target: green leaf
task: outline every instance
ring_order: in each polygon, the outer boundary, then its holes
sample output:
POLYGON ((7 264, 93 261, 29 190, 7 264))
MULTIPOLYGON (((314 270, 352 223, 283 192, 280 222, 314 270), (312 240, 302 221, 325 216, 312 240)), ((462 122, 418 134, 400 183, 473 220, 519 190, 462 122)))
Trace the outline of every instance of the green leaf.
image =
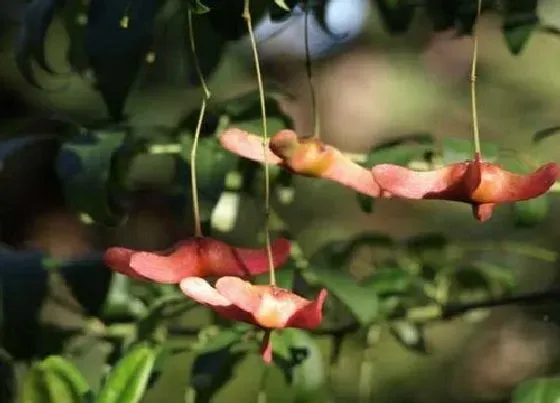
POLYGON ((95 84, 103 99, 110 117, 114 121, 119 122, 125 119, 124 109, 130 91, 145 60, 146 55, 151 45, 156 16, 159 9, 165 2, 157 0, 143 0, 131 8, 129 0, 97 0, 89 5, 87 23, 85 27, 83 46, 88 58, 89 64, 95 76, 95 84))
POLYGON ((291 9, 286 2, 286 0, 274 0, 274 3, 279 7, 287 11, 290 11, 291 9))
POLYGON ((134 346, 128 351, 124 357, 119 360, 106 379, 95 403, 136 403, 141 401, 147 387, 150 376, 152 372, 159 349, 151 346, 147 343, 141 343, 134 346))
POLYGON ((294 394, 293 401, 298 402, 303 402, 316 401, 318 397, 324 389, 326 380, 323 358, 320 349, 309 334, 302 330, 294 328, 288 328, 273 332, 272 344, 275 363, 283 370, 286 380, 294 394))
MULTIPOLYGON (((231 125, 235 125, 235 127, 253 134, 263 135, 263 126, 261 118, 247 120, 237 121, 231 125)), ((273 116, 269 117, 267 115, 267 131, 270 137, 271 136, 283 129, 289 128, 289 126, 283 118, 273 116)))
MULTIPOLYGON (((296 268, 294 260, 290 258, 287 263, 282 266, 281 270, 276 271, 276 281, 278 287, 287 289, 292 290, 296 268)), ((253 276, 254 284, 267 285, 269 284, 269 273, 265 273, 254 277, 253 276)))
MULTIPOLYGON (((230 118, 232 122, 238 122, 248 120, 260 119, 262 116, 260 102, 260 92, 256 90, 248 92, 237 97, 228 99, 212 105, 210 109, 215 111, 220 115, 226 115, 230 118)), ((277 91, 273 89, 269 89, 265 98, 265 104, 267 111, 267 116, 281 117, 289 122, 290 118, 282 111, 276 98, 278 96, 290 96, 281 90, 277 91)))
POLYGON ((361 193, 357 193, 356 195, 359 206, 362 211, 369 214, 373 212, 374 205, 374 201, 372 197, 366 195, 361 193))
POLYGON ((70 41, 66 55, 72 70, 82 75, 82 77, 87 78, 84 74, 89 66, 88 56, 84 47, 84 37, 87 24, 87 16, 89 4, 79 1, 64 2, 64 7, 58 10, 58 15, 70 41))
MULTIPOLYGON (((449 137, 442 140, 442 155, 444 164, 449 164, 463 162, 473 159, 474 153, 474 148, 471 140, 467 140, 458 138, 453 138, 449 137)), ((481 150, 484 161, 489 162, 494 162, 497 160, 499 152, 499 147, 493 143, 481 142, 481 150)))
POLYGON ((210 8, 204 4, 199 0, 188 0, 188 4, 191 11, 195 14, 202 14, 206 13, 210 11, 210 8))
POLYGON ((356 249, 365 246, 385 248, 391 248, 395 246, 394 240, 387 235, 372 231, 366 231, 349 240, 339 241, 333 241, 324 245, 311 257, 310 261, 317 266, 326 266, 339 268, 346 266, 356 249))
POLYGON ((530 13, 532 14, 518 14, 506 15, 504 22, 502 26, 502 31, 508 48, 512 54, 517 55, 523 50, 532 33, 539 23, 538 15, 530 13))
POLYGON ((150 338, 161 323, 162 324, 167 320, 175 318, 193 307, 196 304, 191 300, 186 298, 182 293, 178 295, 174 295, 164 296, 153 302, 146 313, 139 319, 137 324, 138 332, 138 340, 144 340, 150 338))
POLYGON ((16 374, 14 362, 12 358, 4 349, 0 348, 0 402, 16 402, 17 387, 16 374))
POLYGON ((428 348, 426 342, 424 330, 423 326, 419 324, 402 321, 398 321, 396 322, 392 322, 389 327, 391 333, 399 343, 408 349, 415 352, 426 353, 428 352, 428 348))
POLYGON ((79 403, 92 400, 92 393, 89 386, 82 376, 72 363, 60 356, 51 356, 43 361, 34 364, 26 374, 23 382, 22 401, 25 403, 55 402, 66 403, 79 403))
POLYGON ((427 0, 425 3, 426 10, 433 23, 434 29, 437 32, 449 29, 454 27, 458 11, 460 5, 458 2, 443 0, 427 0))
POLYGON ((552 127, 547 128, 537 131, 533 136, 532 141, 535 145, 546 139, 556 134, 560 131, 560 126, 554 126, 552 127))
POLYGON ((203 338, 193 345, 192 348, 199 353, 203 353, 220 350, 226 348, 230 348, 240 342, 241 342, 243 336, 247 330, 247 325, 239 324, 231 327, 220 329, 218 333, 203 338))
POLYGON ((552 378, 543 378, 531 379, 524 381, 515 388, 512 398, 512 403, 557 403, 560 399, 560 377, 554 377, 552 378))
POLYGON ((403 33, 407 31, 411 25, 415 10, 414 7, 405 0, 376 0, 376 4, 384 25, 389 32, 395 34, 403 33))
POLYGON ((102 317, 114 319, 117 318, 122 320, 124 318, 137 318, 145 314, 147 309, 144 303, 138 298, 132 295, 130 291, 131 281, 129 277, 116 273, 113 276, 111 284, 104 304, 102 317))
POLYGON ((73 140, 63 144, 57 158, 57 172, 62 182, 65 195, 70 205, 74 210, 88 215, 93 221, 108 225, 115 225, 122 221, 124 213, 121 201, 124 192, 122 176, 129 165, 132 155, 131 151, 126 147, 124 131, 112 132, 90 132, 77 135, 73 140))
MULTIPOLYGON (((235 169, 238 159, 235 154, 228 151, 221 147, 216 137, 200 139, 197 151, 196 160, 196 174, 199 191, 204 197, 217 202, 225 186, 224 181, 227 173, 235 169)), ((181 156, 185 163, 185 170, 180 180, 186 189, 190 189, 190 174, 191 152, 193 137, 189 135, 185 135, 182 139, 183 150, 181 156)))
POLYGON ((388 267, 386 268, 378 268, 369 278, 362 282, 362 286, 370 289, 378 295, 386 295, 401 294, 409 290, 413 283, 413 279, 410 273, 403 269, 399 268, 388 267))
POLYGON ((233 376, 233 372, 237 366, 245 356, 245 351, 233 351, 233 346, 239 342, 243 334, 242 328, 234 327, 221 330, 218 334, 206 341, 200 346, 196 348, 197 354, 191 369, 191 386, 196 393, 195 403, 209 403, 213 397, 233 376))
POLYGON ((368 155, 366 166, 371 167, 378 164, 388 163, 400 165, 406 165, 415 160, 426 159, 426 155, 434 149, 434 139, 432 135, 423 133, 419 133, 401 137, 397 139, 377 146, 371 149, 368 155))
POLYGON ((324 269, 320 270, 310 267, 301 273, 305 280, 314 285, 318 285, 323 286, 328 289, 330 293, 346 306, 357 320, 364 326, 371 324, 377 318, 379 311, 379 304, 377 295, 370 289, 360 285, 347 273, 339 269, 324 269))
POLYGON ((549 202, 547 195, 542 195, 542 196, 529 200, 516 202, 514 205, 515 222, 515 226, 524 228, 533 227, 544 221, 548 214, 549 202))

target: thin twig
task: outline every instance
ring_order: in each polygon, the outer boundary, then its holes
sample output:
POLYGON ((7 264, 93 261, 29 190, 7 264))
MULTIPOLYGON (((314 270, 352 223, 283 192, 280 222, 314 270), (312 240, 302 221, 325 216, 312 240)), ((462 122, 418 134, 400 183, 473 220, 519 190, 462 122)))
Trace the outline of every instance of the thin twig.
POLYGON ((476 69, 478 50, 478 31, 477 27, 480 23, 481 6, 482 0, 478 0, 477 19, 475 24, 473 27, 473 53, 470 79, 471 83, 471 100, 472 116, 473 130, 474 146, 474 150, 476 154, 481 155, 481 150, 479 128, 476 104, 476 69))
POLYGON ((192 145, 190 158, 191 166, 191 189, 193 206, 193 210, 195 229, 195 237, 202 237, 202 228, 201 223, 196 174, 196 155, 203 121, 208 99, 210 98, 211 94, 207 86, 202 73, 196 51, 193 26, 192 12, 189 8, 188 13, 189 39, 193 58, 196 71, 203 90, 203 97, 201 107, 192 145))
POLYGON ((271 245, 270 228, 270 175, 268 163, 268 138, 266 112, 266 108, 264 92, 264 87, 261 73, 258 52, 253 30, 250 9, 250 0, 244 0, 244 10, 242 15, 246 22, 253 53, 257 78, 262 119, 263 123, 263 133, 264 141, 263 145, 264 157, 265 183, 265 240, 269 266, 269 281, 271 285, 276 285, 276 280, 274 264, 271 245))

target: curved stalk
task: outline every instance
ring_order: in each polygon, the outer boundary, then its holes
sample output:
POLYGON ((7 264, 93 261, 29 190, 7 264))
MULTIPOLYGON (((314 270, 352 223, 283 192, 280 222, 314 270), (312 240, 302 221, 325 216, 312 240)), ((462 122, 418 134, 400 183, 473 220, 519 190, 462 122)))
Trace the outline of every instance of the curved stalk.
POLYGON ((276 286, 276 279, 271 245, 270 228, 270 175, 267 157, 268 137, 266 113, 266 107, 264 93, 264 88, 260 66, 258 52, 252 24, 250 9, 250 0, 244 0, 244 10, 242 16, 246 22, 254 58, 259 94, 261 112, 263 124, 264 150, 265 190, 265 240, 269 266, 269 283, 276 286))
POLYGON ((196 175, 196 156, 200 134, 208 100, 210 98, 211 94, 204 79, 196 52, 196 47, 195 43, 193 25, 192 12, 189 8, 188 13, 188 19, 189 39, 194 63, 197 74, 203 90, 203 97, 201 107, 192 145, 190 158, 191 166, 191 188, 193 207, 193 211, 196 237, 202 237, 202 232, 198 194, 196 175))

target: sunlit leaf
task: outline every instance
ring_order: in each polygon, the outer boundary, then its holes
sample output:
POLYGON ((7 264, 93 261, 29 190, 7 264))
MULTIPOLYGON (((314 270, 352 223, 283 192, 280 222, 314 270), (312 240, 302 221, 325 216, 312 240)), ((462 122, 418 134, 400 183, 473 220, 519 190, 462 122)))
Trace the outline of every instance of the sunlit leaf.
POLYGON ((26 403, 38 403, 49 402, 72 403, 91 402, 93 396, 89 386, 82 376, 72 363, 60 356, 51 356, 43 361, 35 363, 26 374, 23 382, 22 401, 26 403))
POLYGON ((560 399, 560 377, 554 377, 552 378, 541 378, 525 380, 517 386, 513 393, 511 403, 557 403, 560 399))
POLYGON ((298 402, 304 402, 315 401, 322 393, 325 386, 326 378, 323 359, 321 352, 319 348, 311 336, 306 332, 302 330, 293 328, 289 328, 278 331, 275 331, 272 343, 275 363, 283 370, 286 380, 290 388, 294 392, 293 401, 298 402))
POLYGON ((378 315, 379 306, 377 295, 368 288, 358 285, 356 281, 340 268, 328 269, 313 268, 309 267, 302 274, 306 281, 314 285, 318 285, 326 287, 332 295, 342 302, 362 325, 367 325, 373 322, 378 315))
POLYGON ((141 343, 134 346, 119 360, 106 379, 95 403, 135 403, 140 402, 145 392, 159 349, 146 343, 141 343))

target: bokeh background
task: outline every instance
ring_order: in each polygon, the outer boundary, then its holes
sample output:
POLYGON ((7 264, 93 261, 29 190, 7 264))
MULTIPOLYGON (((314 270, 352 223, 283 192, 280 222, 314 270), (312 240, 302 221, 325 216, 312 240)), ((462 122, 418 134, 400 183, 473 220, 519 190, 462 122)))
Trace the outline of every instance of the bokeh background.
MULTIPOLYGON (((469 78, 473 42, 470 36, 456 37, 453 32, 432 33, 426 18, 418 14, 409 32, 395 37, 384 31, 376 9, 365 0, 334 0, 328 22, 338 32, 351 32, 347 39, 337 44, 313 25, 311 49, 323 140, 348 152, 363 152, 387 139, 418 132, 431 133, 439 139, 450 136, 468 139, 471 134, 469 78)), ((555 306, 531 308, 497 308, 482 319, 464 317, 428 326, 429 355, 407 350, 384 332, 375 348, 371 402, 450 402, 507 401, 512 388, 521 380, 553 372, 558 368, 559 333, 554 317, 555 306)), ((43 143, 25 148, 0 168, 0 234, 2 243, 18 249, 38 248, 57 258, 69 258, 116 244, 142 249, 161 249, 193 233, 190 214, 177 218, 167 197, 151 191, 137 192, 128 221, 114 230, 84 223, 67 207, 53 171, 48 167, 54 150, 43 143)), ((288 206, 275 202, 277 210, 307 254, 312 254, 328 241, 350 237, 364 230, 380 231, 400 238, 428 232, 441 233, 453 240, 526 240, 558 252, 560 204, 553 195, 547 219, 530 230, 513 228, 511 208, 499 207, 491 221, 483 224, 473 221, 468 206, 436 202, 376 201, 373 214, 362 213, 353 193, 323 181, 295 178, 295 199, 288 206)), ((483 139, 523 152, 535 131, 560 124, 560 37, 535 31, 523 52, 514 57, 505 45, 498 16, 486 14, 481 18, 478 89, 479 120, 483 139)), ((20 10, 15 0, 0 1, 0 135, 7 136, 23 122, 37 118, 31 130, 37 132, 57 130, 40 119, 53 113, 81 123, 104 119, 106 112, 100 97, 87 80, 75 75, 59 77, 36 73, 47 90, 36 89, 23 80, 14 63, 13 48, 20 10)), ((176 125, 200 101, 200 91, 192 86, 161 84, 157 77, 179 75, 183 61, 174 52, 172 34, 165 56, 169 64, 150 72, 133 90, 126 108, 131 124, 148 131, 176 125)), ((287 27, 282 33, 260 43, 266 82, 290 92, 294 98, 282 100, 282 108, 293 118, 298 135, 312 133, 311 103, 303 59, 302 20, 287 27)), ((226 99, 256 86, 246 38, 227 45, 224 57, 209 81, 213 97, 226 99)), ((49 350, 49 326, 75 326, 88 317, 61 281, 53 274, 48 299, 41 312, 42 327, 33 339, 39 351, 49 350)), ((519 277, 519 291, 539 290, 557 283, 558 265, 487 250, 478 256, 512 268, 519 277)), ((349 338, 344 342, 342 358, 334 369, 332 382, 337 401, 355 401, 357 372, 362 340, 349 338)), ((187 381, 193 356, 187 353, 175 356, 162 376, 146 397, 146 402, 182 402, 184 390, 174 387, 187 381)), ((250 402, 255 398, 262 364, 253 356, 237 368, 234 380, 218 393, 217 402, 250 402)), ((262 191, 257 188, 251 196, 243 196, 236 227, 221 237, 241 243, 255 243, 263 221, 255 212, 262 203, 262 191)), ((55 20, 46 39, 48 57, 56 71, 68 71, 64 54, 68 40, 59 21, 55 20)), ((106 346, 91 339, 91 348, 78 364, 91 382, 99 382, 106 346)), ((269 402, 291 401, 280 372, 273 372, 268 380, 269 402)), ((539 15, 546 24, 560 26, 560 2, 540 0, 539 15)), ((552 137, 539 148, 539 160, 560 162, 559 141, 552 137)), ((366 252, 356 255, 353 267, 372 266, 376 257, 366 252)), ((193 314, 185 323, 204 321, 204 315, 193 314)), ((260 24, 261 41, 273 29, 260 24)), ((319 345, 327 352, 330 341, 325 338, 319 345)), ((107 282, 108 272, 95 281, 107 282)), ((204 44, 212 47, 212 37, 204 44)))

